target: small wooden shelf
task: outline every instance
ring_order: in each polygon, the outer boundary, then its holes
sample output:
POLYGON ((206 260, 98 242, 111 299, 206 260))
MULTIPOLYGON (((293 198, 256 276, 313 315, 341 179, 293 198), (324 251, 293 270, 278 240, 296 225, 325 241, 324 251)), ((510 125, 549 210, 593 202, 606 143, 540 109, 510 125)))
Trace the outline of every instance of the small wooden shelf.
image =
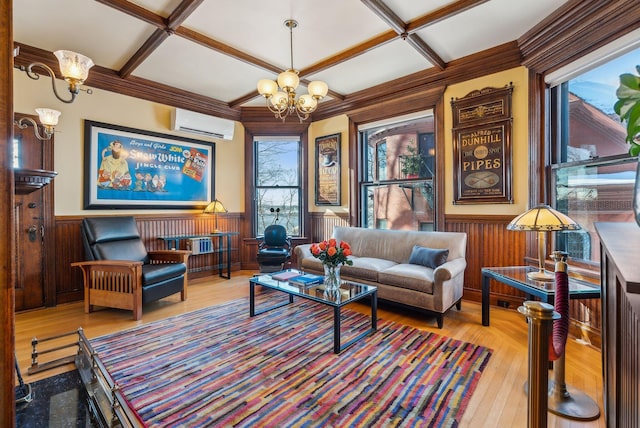
POLYGON ((57 172, 38 169, 14 168, 15 186, 15 193, 23 195, 28 194, 40 189, 51 182, 51 181, 57 174, 57 172))

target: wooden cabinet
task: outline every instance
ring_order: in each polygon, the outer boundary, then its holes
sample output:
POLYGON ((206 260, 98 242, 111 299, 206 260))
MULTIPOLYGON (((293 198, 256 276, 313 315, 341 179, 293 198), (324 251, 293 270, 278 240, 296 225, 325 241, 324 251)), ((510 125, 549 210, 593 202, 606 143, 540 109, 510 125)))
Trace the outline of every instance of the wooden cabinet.
POLYGON ((640 260, 640 227, 634 223, 596 223, 596 229, 601 241, 602 326, 602 347, 604 410, 607 427, 629 427, 636 428, 640 426, 640 260))

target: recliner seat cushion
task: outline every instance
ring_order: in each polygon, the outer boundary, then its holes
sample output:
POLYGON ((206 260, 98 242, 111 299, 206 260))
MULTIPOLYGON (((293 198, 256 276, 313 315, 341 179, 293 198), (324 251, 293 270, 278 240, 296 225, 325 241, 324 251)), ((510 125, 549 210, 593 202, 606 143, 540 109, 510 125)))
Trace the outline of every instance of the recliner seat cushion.
POLYGON ((184 263, 163 263, 161 264, 146 264, 142 266, 142 276, 143 288, 149 285, 151 285, 183 275, 186 273, 186 267, 184 263))

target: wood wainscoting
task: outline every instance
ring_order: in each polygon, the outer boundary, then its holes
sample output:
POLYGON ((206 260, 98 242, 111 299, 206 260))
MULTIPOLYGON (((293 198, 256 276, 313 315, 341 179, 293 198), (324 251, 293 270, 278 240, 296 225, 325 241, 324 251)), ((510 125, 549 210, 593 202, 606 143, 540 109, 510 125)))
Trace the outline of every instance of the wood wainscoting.
MULTIPOLYGON (((467 266, 465 274, 464 299, 481 302, 481 268, 492 266, 511 266, 524 265, 531 261, 526 254, 527 245, 535 247, 535 235, 508 231, 505 226, 512 220, 512 216, 450 216, 446 217, 444 231, 467 232, 467 266)), ((75 216, 56 217, 55 228, 57 246, 55 254, 56 302, 60 304, 83 299, 83 286, 80 270, 71 268, 70 263, 85 259, 80 233, 80 224, 83 217, 75 216)), ((157 215, 136 215, 138 226, 148 249, 163 249, 163 241, 157 240, 156 236, 206 233, 214 228, 213 217, 199 214, 157 215)), ((601 308, 599 299, 570 300, 571 334, 599 346, 601 325, 601 308)), ((294 238, 294 245, 319 241, 330 237, 335 226, 349 226, 349 214, 310 213, 309 236, 294 238)), ((257 243, 255 237, 238 235, 232 238, 232 270, 246 269, 257 270, 258 266, 256 261, 257 243)), ((491 304, 506 306, 514 310, 526 299, 523 293, 503 284, 493 281, 491 285, 491 304)), ((212 274, 210 255, 191 256, 189 263, 190 274, 193 278, 212 274)), ((219 217, 219 225, 222 230, 243 231, 243 214, 228 213, 219 217)))
MULTIPOLYGON (((466 254, 467 264, 465 276, 464 299, 481 302, 482 267, 503 266, 520 266, 529 264, 536 261, 527 257, 526 250, 528 245, 535 249, 535 234, 510 231, 506 229, 507 224, 512 220, 514 216, 455 216, 447 215, 446 220, 445 230, 453 232, 466 232, 468 237, 466 254)), ((570 300, 570 331, 572 335, 596 346, 600 346, 601 322, 601 304, 600 299, 582 299, 580 300, 570 300)), ((511 309, 516 309, 526 300, 523 292, 496 281, 491 281, 490 305, 499 305, 506 306, 511 309)), ((571 260, 568 268, 572 271, 571 260)), ((546 269, 554 269, 549 264, 546 269)), ((595 279, 592 277, 584 279, 595 279)))
MULTIPOLYGON (((57 246, 55 253, 55 278, 56 300, 57 304, 83 300, 83 283, 80 269, 74 269, 69 265, 73 262, 85 260, 80 228, 83 217, 79 216, 58 216, 55 222, 55 230, 57 246)), ((204 233, 210 233, 214 228, 214 216, 201 214, 192 214, 187 213, 171 215, 135 215, 138 227, 146 246, 148 250, 165 249, 165 242, 156 238, 165 235, 186 235, 204 233)), ((189 257, 189 276, 194 278, 213 274, 213 266, 217 265, 214 254, 204 254, 189 257)), ((227 213, 218 217, 218 227, 225 231, 241 231, 242 214, 227 213)), ((240 247, 242 243, 241 235, 232 236, 232 249, 231 254, 232 270, 240 270, 240 247)))

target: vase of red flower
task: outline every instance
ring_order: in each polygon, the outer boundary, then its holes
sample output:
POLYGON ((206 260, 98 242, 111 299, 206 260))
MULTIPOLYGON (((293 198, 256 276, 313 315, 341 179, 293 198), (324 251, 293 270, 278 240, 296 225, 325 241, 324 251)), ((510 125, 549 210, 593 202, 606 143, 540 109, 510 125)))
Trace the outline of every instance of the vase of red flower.
POLYGON ((353 262, 347 257, 352 254, 349 244, 343 241, 338 243, 337 239, 331 238, 331 239, 312 244, 310 250, 313 256, 321 260, 324 268, 324 279, 325 289, 330 290, 335 290, 339 288, 341 283, 340 276, 340 269, 343 264, 353 265, 353 262))

